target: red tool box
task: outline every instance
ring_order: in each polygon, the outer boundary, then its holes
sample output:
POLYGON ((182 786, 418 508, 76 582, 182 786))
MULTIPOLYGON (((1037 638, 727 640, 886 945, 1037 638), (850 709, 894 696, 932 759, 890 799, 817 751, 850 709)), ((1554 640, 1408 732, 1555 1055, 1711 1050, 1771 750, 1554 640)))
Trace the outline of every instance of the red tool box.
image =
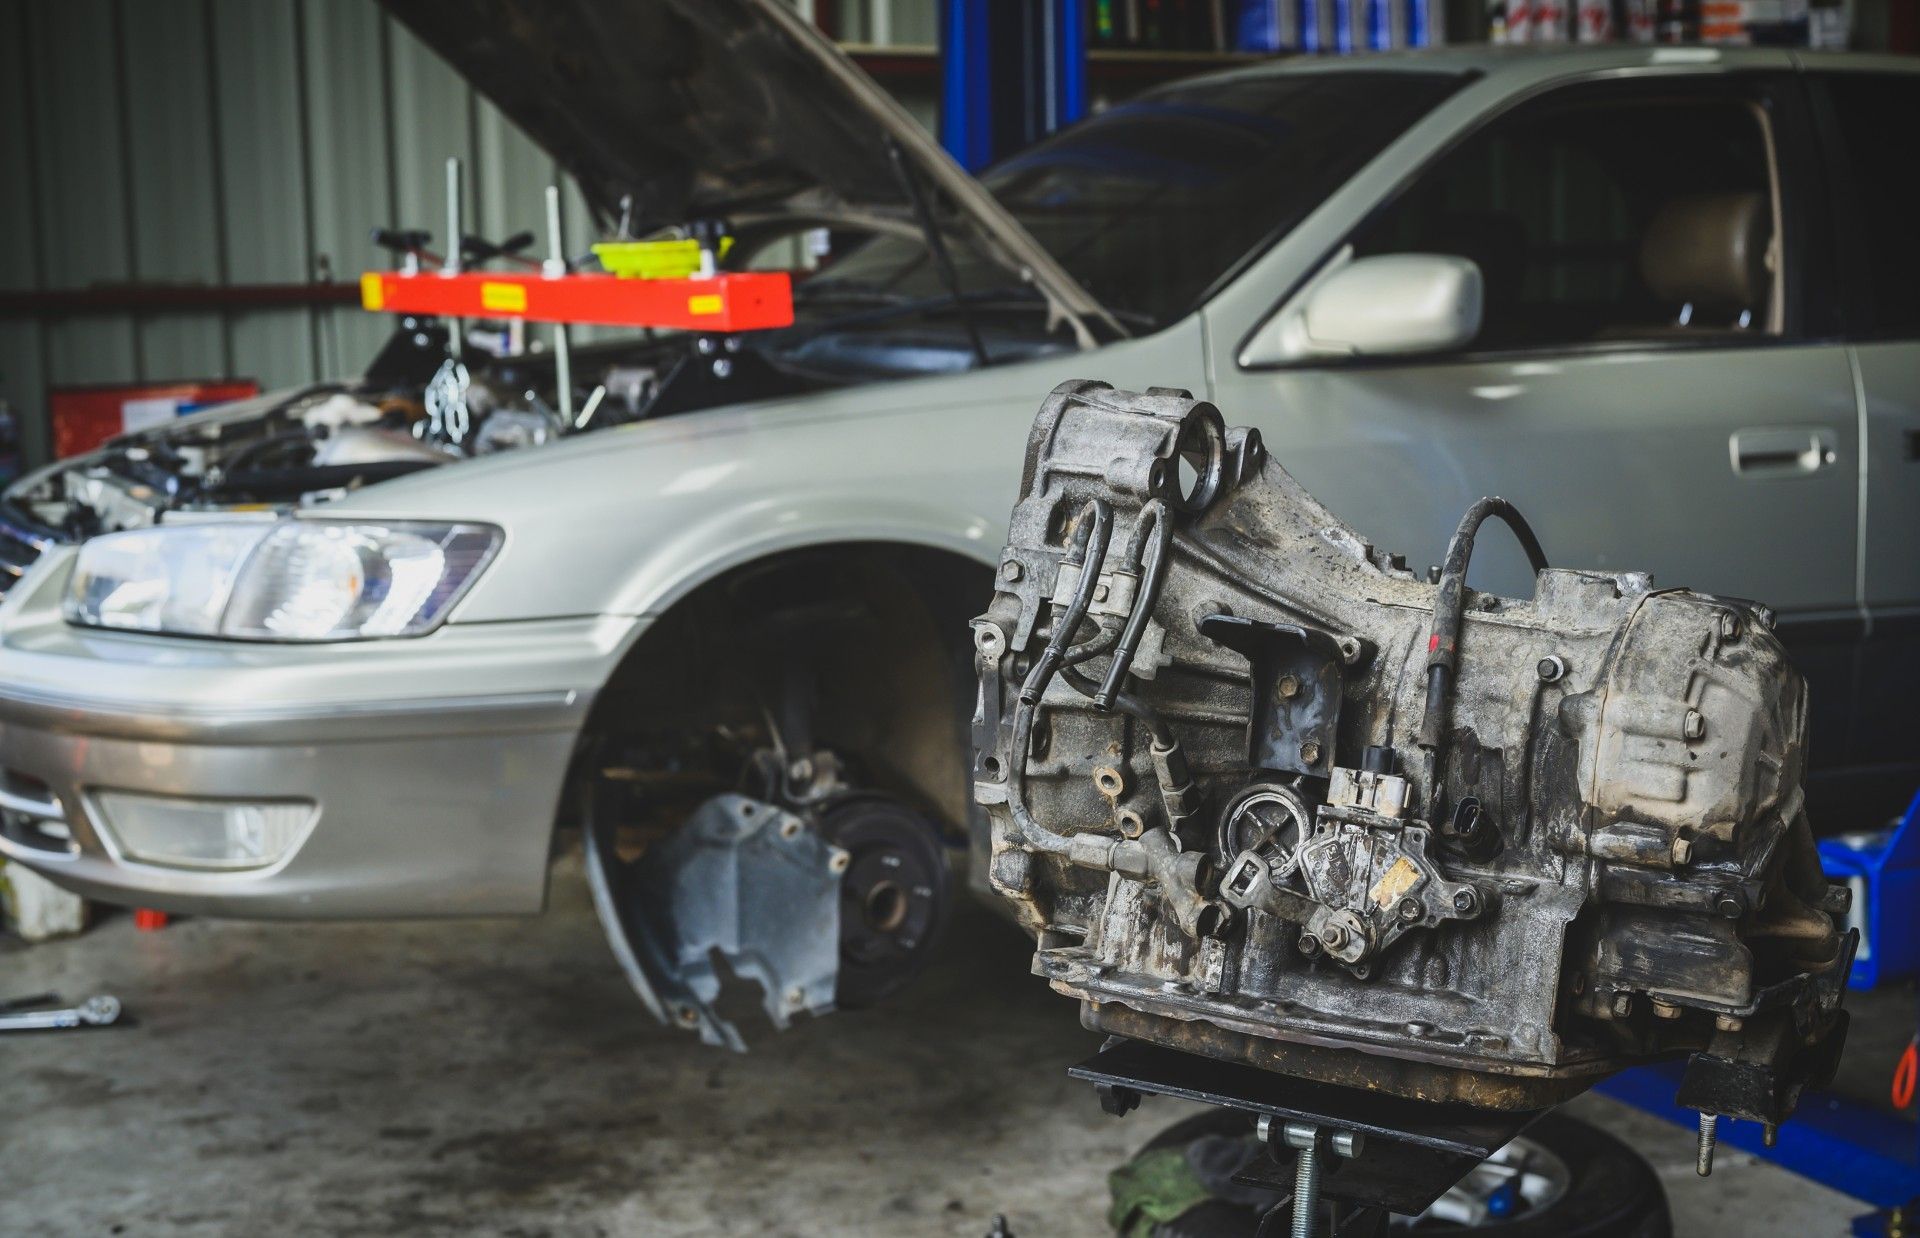
POLYGON ((55 457, 63 458, 88 452, 120 434, 136 431, 210 405, 251 397, 261 393, 258 382, 245 380, 189 380, 161 383, 110 384, 51 388, 48 394, 55 457))

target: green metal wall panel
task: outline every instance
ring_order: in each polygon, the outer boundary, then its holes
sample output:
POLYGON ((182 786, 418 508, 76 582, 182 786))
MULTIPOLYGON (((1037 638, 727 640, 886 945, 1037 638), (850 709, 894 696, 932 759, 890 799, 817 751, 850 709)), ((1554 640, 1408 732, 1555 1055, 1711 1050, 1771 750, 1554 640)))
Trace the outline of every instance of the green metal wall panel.
MULTIPOLYGON (((58 6, 28 5, 26 15, 27 80, 35 95, 30 120, 37 165, 32 181, 37 196, 38 246, 47 286, 59 287, 128 280, 133 274, 124 168, 123 106, 117 62, 118 41, 114 5, 107 0, 71 0, 58 6)), ((56 322, 48 325, 45 351, 47 381, 55 383, 91 382, 139 373, 134 334, 129 320, 93 323, 56 322)))
MULTIPOLYGON (((222 196, 215 177, 203 171, 215 167, 215 124, 209 24, 204 0, 144 0, 119 7, 124 49, 127 200, 131 216, 131 267, 139 280, 212 284, 224 281, 222 196)), ((221 376, 228 371, 226 327, 218 313, 147 315, 134 322, 141 380, 221 376)))
POLYGON ((0 288, 36 288, 40 282, 38 228, 33 191, 33 131, 27 50, 28 0, 0 0, 0 116, 6 123, 0 123, 0 219, 6 226, 0 228, 0 288))
MULTIPOLYGON (((389 160, 386 44, 392 27, 373 3, 309 2, 303 5, 303 46, 310 133, 308 168, 313 216, 314 278, 352 281, 383 258, 369 240, 372 229, 401 222, 389 160)), ((388 320, 351 306, 320 311, 318 375, 334 377, 359 372, 388 335, 388 320)))
MULTIPOLYGON (((437 56, 396 25, 389 41, 389 74, 392 85, 392 106, 386 121, 396 184, 398 217, 414 226, 426 227, 441 245, 447 244, 446 226, 445 161, 453 155, 470 164, 474 148, 472 90, 437 56)), ((469 175, 463 181, 463 221, 467 231, 483 231, 487 224, 475 216, 473 178, 469 175)))
MULTIPOLYGON (((7 121, 0 124, 0 288, 31 289, 41 286, 42 258, 34 186, 33 131, 27 49, 27 0, 0 0, 0 117, 7 121)), ((17 412, 39 409, 44 389, 44 334, 39 322, 0 319, 0 399, 17 412)), ((23 450, 30 458, 40 458, 46 452, 45 427, 37 415, 18 416, 23 450)))
MULTIPOLYGON (((311 270, 306 150, 308 143, 296 4, 255 0, 213 0, 214 87, 219 107, 219 177, 226 202, 225 267, 229 281, 242 284, 305 283, 311 270)), ((273 389, 310 381, 317 371, 312 313, 298 309, 236 315, 229 328, 235 372, 273 389)))
POLYGON ((533 230, 538 242, 530 255, 545 257, 544 190, 555 178, 554 160, 515 127, 490 103, 479 99, 475 111, 473 174, 480 217, 486 221, 484 235, 497 241, 521 230, 533 230))

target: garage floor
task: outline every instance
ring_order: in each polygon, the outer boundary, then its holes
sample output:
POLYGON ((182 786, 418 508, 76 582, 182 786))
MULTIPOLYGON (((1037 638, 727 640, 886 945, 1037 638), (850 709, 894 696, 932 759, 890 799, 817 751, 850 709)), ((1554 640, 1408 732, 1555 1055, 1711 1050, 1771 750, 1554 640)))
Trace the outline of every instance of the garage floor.
MULTIPOLYGON (((115 992, 138 1024, 88 1033, 19 1034, 0 1041, 0 1235, 211 1234, 787 1235, 981 1238, 998 1210, 1021 1238, 1106 1235, 1104 1172, 1183 1109, 1161 1101, 1117 1122, 1062 1071, 1096 1046, 1068 1005, 1026 974, 1027 945, 1011 928, 969 906, 936 970, 886 1010, 831 1016, 733 1057, 654 1024, 625 987, 594 922, 577 865, 562 863, 549 915, 530 920, 358 925, 271 925, 192 921, 140 934, 121 916, 82 938, 32 948, 0 947, 0 994, 115 992)), ((1602 1099, 1582 1099, 1576 1109, 1643 1147, 1666 1177, 1680 1235, 1839 1236, 1863 1206, 1737 1152, 1724 1152, 1710 1184, 1693 1178, 1690 1135, 1602 1099)))

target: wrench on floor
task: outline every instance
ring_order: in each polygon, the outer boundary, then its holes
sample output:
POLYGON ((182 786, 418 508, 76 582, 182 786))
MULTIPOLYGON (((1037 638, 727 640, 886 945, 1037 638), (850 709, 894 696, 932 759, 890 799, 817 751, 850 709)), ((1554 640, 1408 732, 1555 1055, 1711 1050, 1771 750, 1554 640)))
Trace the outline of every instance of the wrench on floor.
POLYGON ((110 995, 99 995, 88 998, 75 1007, 39 1010, 0 1010, 0 1032, 12 1031, 51 1030, 110 1025, 119 1019, 122 1009, 119 999, 110 995))

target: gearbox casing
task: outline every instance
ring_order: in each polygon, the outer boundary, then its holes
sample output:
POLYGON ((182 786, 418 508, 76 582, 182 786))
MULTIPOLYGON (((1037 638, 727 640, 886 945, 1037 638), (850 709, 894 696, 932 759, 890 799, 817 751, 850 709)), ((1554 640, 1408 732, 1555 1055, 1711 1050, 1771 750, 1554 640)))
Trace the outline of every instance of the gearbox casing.
POLYGON ((1607 1072, 1687 1051, 1763 1095, 1714 1110, 1778 1122, 1806 1082, 1830 1071, 1845 1025, 1838 998, 1854 941, 1842 926, 1846 892, 1823 879, 1802 804, 1806 691, 1757 605, 1653 586, 1645 575, 1543 569, 1527 601, 1464 591, 1465 553, 1453 584, 1418 577, 1323 508, 1244 429, 1227 431, 1213 407, 1169 389, 1133 394, 1082 381, 1056 388, 1037 417, 993 603, 973 626, 981 680, 974 790, 993 824, 988 880, 1038 942, 1033 969, 1082 1005, 1089 1027, 1312 1078, 1495 1108, 1532 1108, 1567 1098, 1607 1072), (1433 665, 1451 660, 1450 695, 1432 717, 1433 665), (1452 630, 1436 619, 1451 603, 1463 616, 1452 630))

